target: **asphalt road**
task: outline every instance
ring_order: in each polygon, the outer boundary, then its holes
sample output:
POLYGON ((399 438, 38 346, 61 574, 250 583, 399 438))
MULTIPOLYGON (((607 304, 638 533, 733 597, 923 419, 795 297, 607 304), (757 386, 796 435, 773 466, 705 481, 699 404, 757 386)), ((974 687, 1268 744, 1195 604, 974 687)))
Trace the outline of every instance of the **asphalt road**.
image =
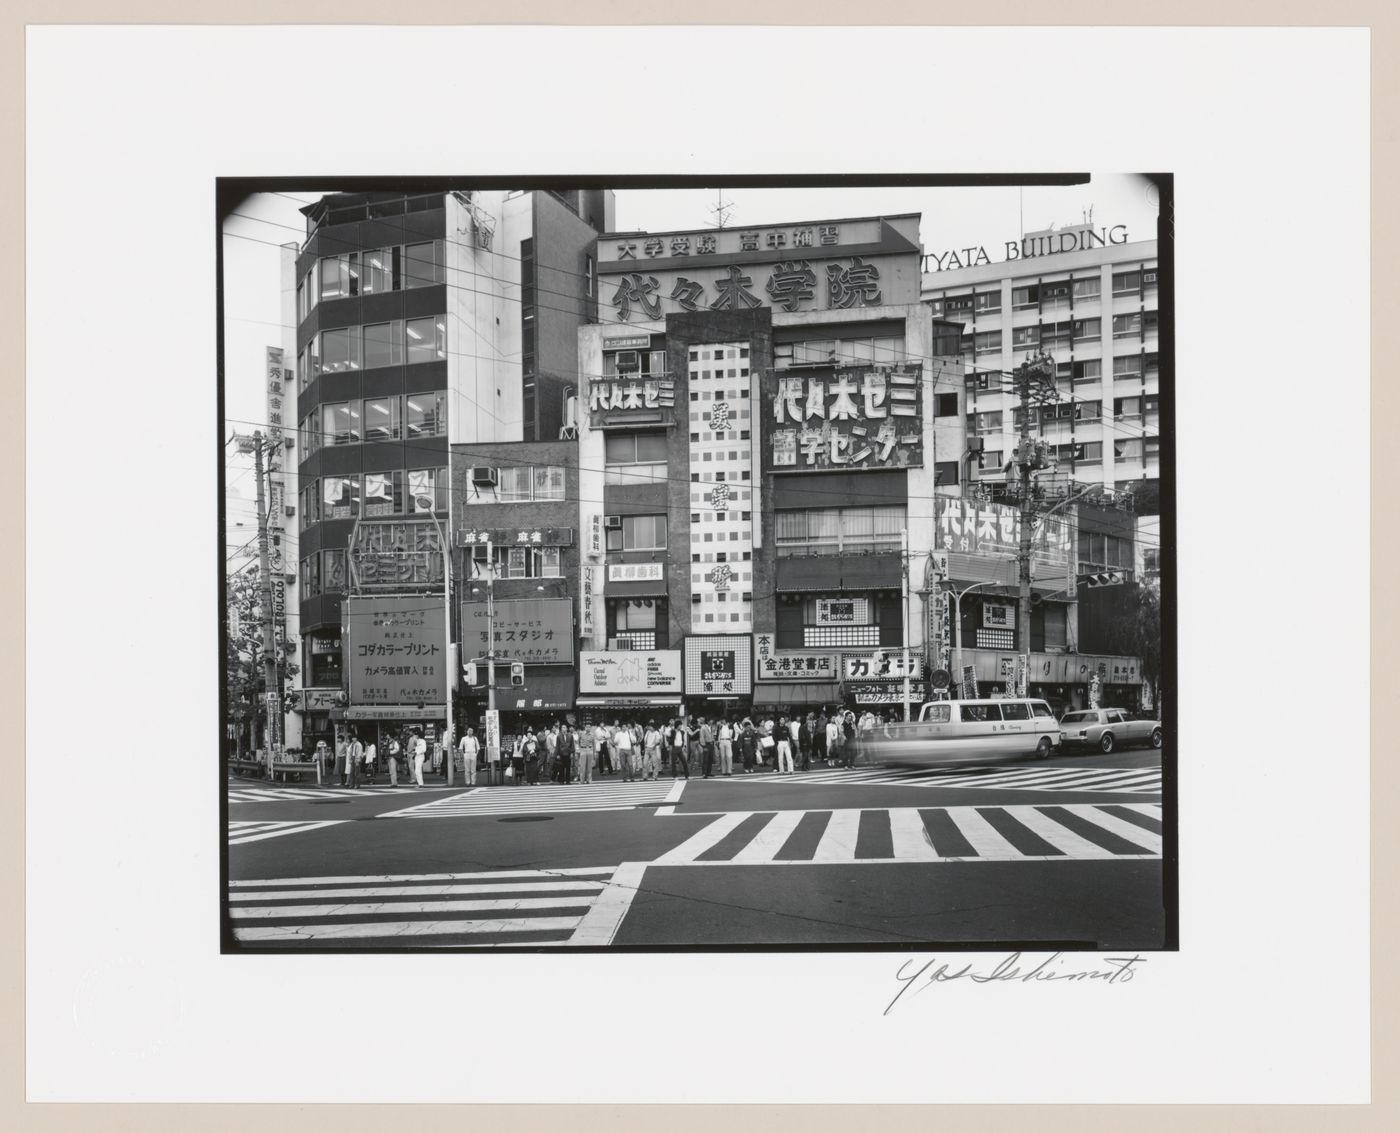
POLYGON ((1157 751, 1131 750, 949 772, 819 769, 792 776, 759 773, 726 779, 632 782, 604 776, 592 785, 540 786, 388 788, 380 783, 357 790, 229 779, 229 920, 235 948, 666 947, 1021 945, 1153 949, 1164 945, 1160 755, 1157 751))

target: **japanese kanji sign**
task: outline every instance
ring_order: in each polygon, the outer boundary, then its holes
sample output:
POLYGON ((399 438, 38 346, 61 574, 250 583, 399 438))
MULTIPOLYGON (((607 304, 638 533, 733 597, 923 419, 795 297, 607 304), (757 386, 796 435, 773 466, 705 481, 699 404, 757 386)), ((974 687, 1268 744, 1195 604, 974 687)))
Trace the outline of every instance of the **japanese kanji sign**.
POLYGON ((661 581, 665 579, 665 563, 613 563, 607 565, 607 581, 612 582, 661 581))
POLYGON ((350 705, 443 705, 446 701, 448 659, 446 654, 445 609, 442 596, 426 595, 386 596, 346 596, 343 608, 342 642, 350 705))
MULTIPOLYGON (((856 680, 871 681, 904 680, 903 649, 890 647, 867 654, 848 654, 844 656, 843 665, 844 676, 847 681, 856 680)), ((922 654, 911 649, 909 653, 909 676, 918 677, 922 667, 922 654)))
POLYGON ((517 546, 573 546, 575 531, 571 528, 489 528, 475 527, 464 524, 457 531, 457 545, 462 546, 486 545, 489 541, 494 547, 517 546))
POLYGON ((660 416, 660 410, 673 408, 675 401, 675 384, 673 380, 631 377, 610 379, 592 379, 589 385, 589 406, 591 423, 597 425, 614 416, 640 412, 660 416))
POLYGON ((687 636, 685 643, 685 685, 687 695, 699 695, 744 697, 752 694, 751 640, 748 635, 687 636))
MULTIPOLYGON (((1020 517, 1017 509, 1006 505, 979 503, 973 500, 938 495, 935 499, 936 531, 935 540, 945 551, 978 554, 1016 555, 1019 551, 1020 517)), ((1040 517, 1032 535, 1036 579, 1045 578, 1048 564, 1065 570, 1070 562, 1070 526, 1062 515, 1040 517)))
MULTIPOLYGON (((574 657, 573 603, 569 598, 498 600, 494 602, 495 648, 498 660, 520 661, 526 664, 572 664, 574 657)), ((490 647, 491 623, 485 601, 467 601, 462 604, 463 650, 466 657, 485 656, 490 647)))
POLYGON ((774 646, 773 634, 759 634, 755 638, 756 681, 791 681, 830 682, 838 679, 838 670, 835 656, 831 654, 817 654, 778 652, 774 646))
POLYGON ((393 520, 361 520, 354 529, 349 557, 351 586, 354 592, 397 591, 414 588, 441 589, 443 582, 443 551, 437 523, 431 519, 397 519, 393 520))
POLYGON ((919 365, 881 366, 837 367, 812 373, 774 372, 764 379, 764 416, 769 467, 776 471, 921 467, 923 463, 923 374, 919 365))

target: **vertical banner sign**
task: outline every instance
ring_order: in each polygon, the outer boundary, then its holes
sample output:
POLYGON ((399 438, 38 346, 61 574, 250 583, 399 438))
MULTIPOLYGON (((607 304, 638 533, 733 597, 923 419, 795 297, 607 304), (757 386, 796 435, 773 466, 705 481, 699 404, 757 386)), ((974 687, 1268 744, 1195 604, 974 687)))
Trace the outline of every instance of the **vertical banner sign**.
POLYGON ((485 744, 488 755, 488 762, 493 762, 492 753, 498 755, 500 748, 500 715, 499 710, 487 709, 484 715, 485 744))
POLYGON ((951 667, 952 643, 952 621, 953 607, 950 593, 942 590, 937 596, 937 608, 941 625, 939 637, 939 667, 947 670, 951 667))
POLYGON ((595 600, 594 589, 597 567, 594 563, 586 562, 582 566, 582 573, 580 599, 580 633, 583 638, 591 639, 595 632, 595 600))
POLYGON ((1099 674, 1096 672, 1091 675, 1088 692, 1089 707, 1095 709, 1099 707, 1101 698, 1102 684, 1099 674))
POLYGON ((964 665, 961 674, 961 695, 964 700, 974 700, 978 698, 978 694, 975 665, 964 665))
POLYGON ((1016 669, 1016 696, 1025 698, 1028 694, 1029 660, 1028 654, 1021 654, 1017 656, 1016 669))
POLYGON ((268 435, 276 442, 281 442, 283 433, 284 401, 283 349, 269 346, 266 350, 266 375, 267 389, 268 435))

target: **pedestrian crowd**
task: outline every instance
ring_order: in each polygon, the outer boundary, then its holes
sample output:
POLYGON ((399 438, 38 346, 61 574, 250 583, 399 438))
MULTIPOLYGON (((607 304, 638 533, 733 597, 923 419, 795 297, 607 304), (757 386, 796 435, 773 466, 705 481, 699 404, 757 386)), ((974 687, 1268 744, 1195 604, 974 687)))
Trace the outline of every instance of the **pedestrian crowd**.
MULTIPOLYGON (((444 734, 432 749, 434 769, 441 758, 459 758, 465 784, 512 785, 591 783, 596 776, 620 775, 624 781, 659 779, 667 770, 672 778, 690 778, 693 769, 703 778, 732 777, 737 772, 791 774, 817 766, 854 768, 872 731, 888 728, 896 718, 867 710, 859 716, 849 709, 779 715, 759 719, 700 716, 655 720, 577 725, 561 721, 503 736, 500 751, 488 750, 470 726, 455 744, 444 734)), ((399 736, 389 736, 384 753, 352 731, 336 740, 332 773, 342 786, 357 788, 387 768, 390 786, 397 786, 400 771, 418 787, 423 787, 423 768, 431 753, 422 728, 408 728, 399 736)), ((332 757, 324 739, 316 745, 315 759, 325 767, 332 757)))

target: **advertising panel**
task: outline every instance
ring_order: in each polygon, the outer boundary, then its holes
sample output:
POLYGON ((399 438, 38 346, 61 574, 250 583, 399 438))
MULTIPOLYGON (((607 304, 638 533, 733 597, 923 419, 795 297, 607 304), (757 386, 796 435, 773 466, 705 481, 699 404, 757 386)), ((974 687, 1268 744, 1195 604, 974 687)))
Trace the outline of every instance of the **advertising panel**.
POLYGON ((607 565, 607 581, 612 582, 637 581, 663 581, 665 577, 665 563, 614 563, 607 565))
POLYGON ((815 654, 791 651, 779 651, 775 648, 773 634, 760 634, 755 637, 755 679, 761 682, 773 681, 831 682, 840 679, 836 656, 832 654, 815 654))
POLYGON ((766 376, 763 382, 764 444, 766 468, 777 471, 849 470, 915 468, 923 466, 923 384, 920 364, 844 366, 812 373, 777 371, 766 376))
POLYGON ((868 607, 870 601, 866 598, 842 598, 838 599, 818 598, 816 602, 816 624, 824 626, 849 625, 869 625, 868 607))
POLYGON ((1011 604, 996 603, 984 601, 982 605, 983 619, 983 628, 990 628, 1014 630, 1015 626, 1014 608, 1011 604))
MULTIPOLYGON (((520 661, 528 665, 552 664, 572 664, 574 659, 573 602, 568 598, 552 599, 510 599, 494 601, 495 647, 498 661, 520 661)), ((491 642, 491 620, 488 616, 488 602, 468 601, 461 606, 464 657, 483 656, 489 651, 491 642)))
MULTIPOLYGON (((846 654, 843 659, 843 672, 845 681, 902 681, 906 674, 902 649, 891 648, 886 650, 878 650, 868 654, 846 654)), ((912 677, 920 676, 922 668, 922 658, 920 652, 910 649, 908 675, 912 677)))
POLYGON ((752 694, 751 637, 746 635, 691 636, 685 639, 685 690, 687 695, 712 696, 748 696, 752 694))
MULTIPOLYGON (((936 540, 946 551, 1014 557, 1019 553, 1020 515, 1017 507, 939 495, 934 501, 937 525, 936 540)), ((1061 514, 1044 517, 1036 524, 1032 544, 1037 577, 1049 573, 1041 565, 1059 568, 1061 573, 1069 567, 1071 552, 1071 526, 1061 514)))
POLYGON ((682 689, 682 659, 680 650, 658 650, 654 651, 580 651, 580 694, 614 694, 624 696, 649 696, 680 693, 682 689))
MULTIPOLYGON (((847 686, 846 692, 861 704, 903 705, 903 688, 901 684, 868 684, 847 686)), ((927 684, 921 681, 910 681, 910 704, 916 708, 929 699, 929 689, 927 684)))
POLYGON ((432 704, 446 704, 447 670, 445 608, 442 598, 429 595, 410 596, 348 596, 344 599, 342 636, 350 705, 368 706, 432 704))
POLYGON ((350 577, 352 589, 360 592, 401 591, 407 588, 441 589, 443 585, 443 551, 440 530, 435 520, 430 517, 423 519, 362 520, 354 528, 350 550, 350 577))

